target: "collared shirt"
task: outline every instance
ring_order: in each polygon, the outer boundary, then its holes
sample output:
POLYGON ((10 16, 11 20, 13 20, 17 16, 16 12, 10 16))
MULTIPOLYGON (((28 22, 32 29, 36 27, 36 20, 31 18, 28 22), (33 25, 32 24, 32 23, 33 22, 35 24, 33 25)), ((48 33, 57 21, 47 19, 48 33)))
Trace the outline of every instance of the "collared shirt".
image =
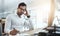
POLYGON ((8 33, 15 28, 17 30, 21 32, 26 31, 24 30, 29 30, 33 28, 32 23, 30 19, 31 18, 28 18, 24 15, 23 14, 20 18, 17 14, 11 14, 7 16, 5 24, 5 32, 8 33))

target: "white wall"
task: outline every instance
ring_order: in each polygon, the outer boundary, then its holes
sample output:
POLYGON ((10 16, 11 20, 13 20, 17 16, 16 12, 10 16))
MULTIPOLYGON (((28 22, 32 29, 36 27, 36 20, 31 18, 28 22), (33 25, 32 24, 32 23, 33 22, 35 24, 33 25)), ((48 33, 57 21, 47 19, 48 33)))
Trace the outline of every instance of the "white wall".
MULTIPOLYGON (((50 13, 50 8, 51 4, 50 6, 50 0, 34 0, 32 4, 31 5, 32 8, 34 8, 34 13, 36 13, 36 21, 35 28, 43 28, 47 27, 48 23, 47 25, 48 20, 47 22, 49 11, 50 13)), ((33 11, 33 10, 32 9, 32 11, 33 11)))
POLYGON ((6 15, 8 13, 10 13, 15 10, 16 10, 17 6, 20 2, 25 2, 27 5, 27 9, 28 9, 30 14, 31 14, 33 21, 34 25, 33 23, 35 29, 36 28, 41 28, 42 27, 43 28, 47 26, 48 24, 47 25, 48 14, 50 11, 50 0, 4 0, 4 7, 5 11, 4 14, 6 15), (7 13, 6 13, 6 12, 7 12, 7 13))

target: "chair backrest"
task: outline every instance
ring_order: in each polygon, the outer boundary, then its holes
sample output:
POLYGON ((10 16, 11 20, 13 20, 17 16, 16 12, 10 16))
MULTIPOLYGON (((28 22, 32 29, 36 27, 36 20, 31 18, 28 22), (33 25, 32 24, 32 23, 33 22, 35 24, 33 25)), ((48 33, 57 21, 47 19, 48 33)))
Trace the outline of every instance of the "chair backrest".
POLYGON ((0 22, 0 36, 2 36, 2 24, 0 22))

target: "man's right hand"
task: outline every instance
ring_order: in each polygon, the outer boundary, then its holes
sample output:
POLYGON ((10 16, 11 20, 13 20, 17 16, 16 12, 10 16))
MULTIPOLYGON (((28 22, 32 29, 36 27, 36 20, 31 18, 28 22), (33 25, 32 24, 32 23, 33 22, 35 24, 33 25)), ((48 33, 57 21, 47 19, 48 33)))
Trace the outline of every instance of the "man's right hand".
POLYGON ((17 29, 12 29, 14 30, 10 31, 10 35, 15 35, 20 31, 15 30, 17 29))

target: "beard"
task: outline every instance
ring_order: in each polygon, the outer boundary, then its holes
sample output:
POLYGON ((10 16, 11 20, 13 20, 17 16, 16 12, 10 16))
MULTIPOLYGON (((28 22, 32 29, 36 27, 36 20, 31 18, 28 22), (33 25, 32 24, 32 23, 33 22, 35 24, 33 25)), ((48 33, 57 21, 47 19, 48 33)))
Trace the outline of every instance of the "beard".
POLYGON ((20 16, 24 13, 16 13, 20 16))

